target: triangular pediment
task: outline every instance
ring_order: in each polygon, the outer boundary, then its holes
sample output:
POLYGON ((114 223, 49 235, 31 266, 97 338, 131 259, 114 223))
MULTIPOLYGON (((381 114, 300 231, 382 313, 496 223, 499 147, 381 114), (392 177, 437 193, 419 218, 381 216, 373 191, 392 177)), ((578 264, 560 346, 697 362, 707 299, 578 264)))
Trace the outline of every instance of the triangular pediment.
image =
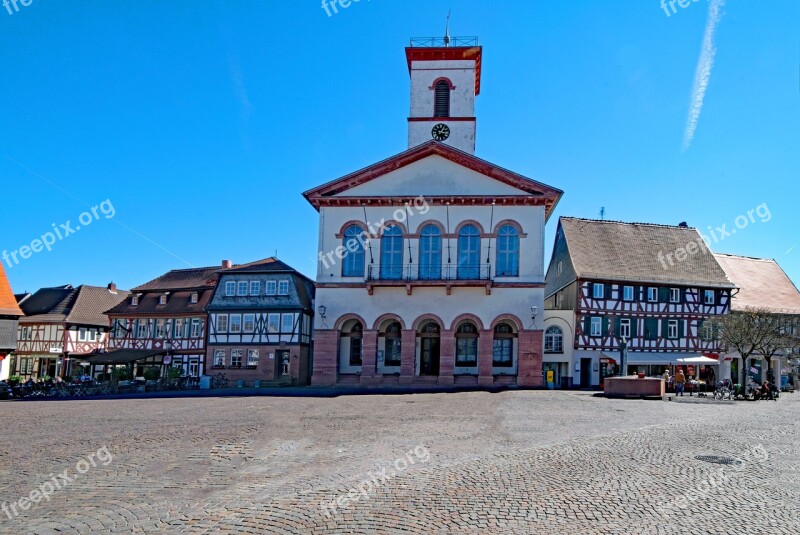
POLYGON ((321 205, 342 202, 353 203, 408 198, 422 195, 432 200, 450 198, 475 202, 532 203, 545 205, 548 216, 562 195, 561 191, 513 172, 442 143, 432 141, 303 193, 308 201, 318 209, 321 205))

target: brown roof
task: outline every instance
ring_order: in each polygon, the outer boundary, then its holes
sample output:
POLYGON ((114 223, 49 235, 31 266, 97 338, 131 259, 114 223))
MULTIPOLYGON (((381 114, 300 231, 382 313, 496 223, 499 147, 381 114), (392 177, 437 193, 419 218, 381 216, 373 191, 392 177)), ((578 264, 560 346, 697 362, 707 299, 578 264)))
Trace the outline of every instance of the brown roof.
POLYGON ((132 289, 133 292, 168 290, 212 288, 215 287, 217 279, 217 273, 223 269, 219 266, 212 267, 192 268, 188 269, 172 270, 146 283, 132 289))
POLYGON ((599 279, 660 284, 699 285, 715 288, 730 288, 734 287, 695 228, 641 223, 632 223, 561 217, 560 223, 578 279, 599 279), (697 250, 682 261, 676 260, 675 253, 680 249, 685 250, 690 243, 697 244, 697 250))
POLYGON ((2 265, 0 263, 0 315, 13 316, 22 316, 23 314, 18 305, 2 265))
POLYGON ((714 254, 717 260, 729 277, 741 289, 732 299, 732 310, 742 310, 748 308, 756 308, 792 314, 800 314, 800 293, 797 288, 775 260, 769 259, 747 257, 725 254, 714 254))
POLYGON ((106 288, 82 285, 76 288, 69 286, 53 288, 44 288, 38 291, 22 304, 26 314, 20 321, 24 323, 58 322, 105 327, 109 325, 108 317, 103 313, 108 309, 118 304, 128 296, 129 292, 121 290, 112 291, 106 288))

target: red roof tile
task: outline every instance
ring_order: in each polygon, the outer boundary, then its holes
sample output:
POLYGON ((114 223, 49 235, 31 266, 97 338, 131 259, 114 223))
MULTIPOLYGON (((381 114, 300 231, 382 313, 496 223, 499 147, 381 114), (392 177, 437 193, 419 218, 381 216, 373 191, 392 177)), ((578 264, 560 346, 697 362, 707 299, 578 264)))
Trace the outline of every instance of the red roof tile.
POLYGON ((0 315, 15 316, 22 316, 23 314, 18 305, 2 265, 0 263, 0 315))
POLYGON ((749 308, 757 308, 775 312, 791 314, 800 314, 800 293, 793 283, 774 259, 755 258, 724 254, 715 254, 716 259, 725 271, 727 275, 741 290, 732 298, 732 310, 743 310, 749 308))

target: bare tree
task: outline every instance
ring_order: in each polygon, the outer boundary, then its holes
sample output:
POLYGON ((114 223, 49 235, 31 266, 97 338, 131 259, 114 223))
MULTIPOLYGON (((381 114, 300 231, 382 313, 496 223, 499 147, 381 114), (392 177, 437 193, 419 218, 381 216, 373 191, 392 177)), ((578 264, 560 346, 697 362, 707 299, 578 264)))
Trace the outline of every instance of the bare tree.
POLYGON ((793 345, 786 328, 786 316, 765 309, 749 308, 745 310, 732 312, 726 315, 718 316, 709 321, 713 339, 719 340, 726 351, 734 351, 742 357, 744 366, 747 364, 747 359, 757 355, 765 358, 768 374, 770 370, 770 359, 793 345))

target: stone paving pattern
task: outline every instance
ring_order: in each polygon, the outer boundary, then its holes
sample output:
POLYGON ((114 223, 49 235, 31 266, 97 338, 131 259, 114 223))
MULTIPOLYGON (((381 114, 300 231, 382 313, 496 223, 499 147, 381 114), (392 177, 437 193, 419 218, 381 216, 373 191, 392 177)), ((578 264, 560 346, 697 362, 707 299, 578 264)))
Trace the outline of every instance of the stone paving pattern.
POLYGON ((72 534, 82 533, 380 533, 797 534, 800 528, 800 394, 784 395, 778 402, 696 403, 601 399, 584 392, 512 391, 316 398, 259 397, 13 402, 0 404, 6 426, 0 438, 0 501, 15 501, 66 468, 74 473, 77 462, 106 445, 114 461, 93 468, 66 487, 11 520, 0 512, 0 533, 72 534), (393 476, 328 518, 319 503, 333 500, 384 468, 393 476), (721 465, 695 459, 702 455, 739 458, 735 465, 721 465), (400 457, 417 461, 399 473, 395 461, 400 457), (426 462, 405 453, 415 449, 430 452, 426 462))

